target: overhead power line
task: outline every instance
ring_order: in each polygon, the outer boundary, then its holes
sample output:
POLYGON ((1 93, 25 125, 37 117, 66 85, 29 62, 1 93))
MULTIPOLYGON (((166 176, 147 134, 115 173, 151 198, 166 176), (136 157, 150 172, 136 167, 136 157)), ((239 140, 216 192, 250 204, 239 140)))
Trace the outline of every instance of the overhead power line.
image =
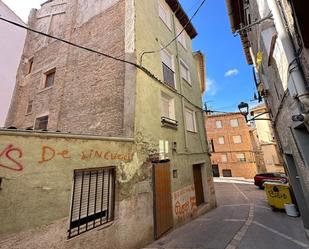
POLYGON ((19 27, 35 33, 51 38, 62 42, 72 46, 77 47, 84 50, 95 53, 108 58, 125 63, 127 63, 137 67, 139 67, 139 65, 135 63, 121 59, 105 53, 103 53, 93 49, 79 45, 55 36, 33 29, 29 27, 15 22, 4 18, 0 16, 0 20, 2 20, 9 23, 19 27))
MULTIPOLYGON (((143 56, 146 54, 149 54, 156 53, 160 52, 165 49, 169 46, 185 31, 186 27, 190 24, 193 19, 198 13, 206 1, 207 0, 203 0, 197 9, 187 23, 184 25, 182 30, 167 44, 159 49, 158 50, 146 51, 141 54, 140 61, 140 65, 142 65, 143 56)), ((180 6, 178 2, 178 7, 176 11, 175 12, 177 11, 180 6)))
POLYGON ((124 63, 131 65, 135 67, 143 72, 151 78, 163 85, 167 87, 176 94, 182 97, 189 103, 196 108, 202 111, 205 111, 200 106, 196 105, 186 97, 180 93, 173 89, 169 87, 161 80, 150 71, 148 69, 133 62, 121 59, 111 55, 83 46, 63 39, 43 32, 36 30, 26 26, 4 18, 0 16, 0 20, 4 21, 11 24, 27 30, 38 34, 47 37, 54 39, 74 47, 76 47, 83 50, 97 54, 101 56, 115 60, 124 63))

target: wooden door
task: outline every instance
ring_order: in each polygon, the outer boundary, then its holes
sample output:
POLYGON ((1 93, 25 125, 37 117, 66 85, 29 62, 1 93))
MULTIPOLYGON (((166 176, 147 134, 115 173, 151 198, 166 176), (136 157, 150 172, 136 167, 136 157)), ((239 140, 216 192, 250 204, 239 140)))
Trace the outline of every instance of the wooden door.
POLYGON ((172 199, 171 188, 171 182, 170 165, 169 161, 164 163, 156 163, 153 165, 154 187, 154 209, 155 231, 155 238, 157 239, 161 236, 171 228, 173 227, 172 199))
POLYGON ((202 178, 201 165, 199 164, 197 165, 193 165, 193 169, 194 183, 195 188, 196 202, 197 207, 203 203, 204 203, 204 198, 203 185, 202 178))

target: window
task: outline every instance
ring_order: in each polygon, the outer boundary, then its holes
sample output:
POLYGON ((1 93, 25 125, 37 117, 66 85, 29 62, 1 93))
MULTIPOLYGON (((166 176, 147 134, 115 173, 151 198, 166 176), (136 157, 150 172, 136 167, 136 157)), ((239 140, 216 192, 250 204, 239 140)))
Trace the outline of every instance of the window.
POLYGON ((28 103, 26 113, 27 114, 33 113, 32 112, 33 104, 33 100, 32 100, 28 101, 28 103))
POLYGON ((47 130, 48 122, 48 115, 44 116, 43 116, 36 119, 35 124, 35 129, 38 130, 47 130))
MULTIPOLYGON (((186 49, 186 31, 184 30, 177 38, 178 42, 186 49)), ((177 32, 177 36, 183 29, 183 27, 181 25, 177 25, 176 30, 177 32)))
POLYGON ((246 161, 245 154, 243 153, 239 153, 237 154, 236 155, 237 161, 243 162, 246 161))
POLYGON ((222 122, 219 120, 217 120, 216 123, 216 128, 219 128, 217 129, 222 128, 222 122))
POLYGON ((163 81, 168 85, 174 88, 175 88, 175 84, 173 66, 173 56, 166 50, 162 50, 161 53, 161 57, 163 69, 163 81))
POLYGON ((55 74, 55 69, 54 69, 50 71, 49 70, 46 74, 45 72, 45 77, 44 88, 47 88, 53 86, 54 82, 55 74))
POLYGON ((187 108, 185 108, 186 127, 186 128, 188 131, 197 132, 196 123, 196 121, 195 112, 187 108))
POLYGON ((159 15, 161 19, 166 25, 171 31, 171 17, 169 12, 169 8, 163 1, 159 0, 159 15))
POLYGON ((239 144, 242 143, 242 140, 240 135, 236 135, 238 136, 233 136, 233 141, 235 144, 239 144))
POLYGON ((191 82, 190 79, 190 73, 189 68, 183 60, 180 60, 180 71, 182 79, 183 79, 188 83, 191 85, 190 82, 191 82))
POLYGON ((231 127, 238 127, 239 126, 238 119, 231 119, 230 122, 231 127))
POLYGON ((221 154, 221 161, 222 163, 226 163, 228 161, 227 158, 227 154, 221 154))
POLYGON ((33 62, 33 58, 30 58, 28 62, 28 70, 27 74, 30 74, 32 72, 33 62))
POLYGON ((176 128, 177 126, 177 122, 175 119, 175 114, 174 99, 168 95, 162 92, 161 93, 161 123, 166 126, 168 126, 172 128, 176 128))
POLYGON ((225 144, 225 142, 224 137, 218 137, 218 143, 221 144, 225 144))
POLYGON ((166 140, 159 140, 159 158, 160 160, 169 159, 169 142, 166 140))
POLYGON ((69 231, 68 238, 71 238, 94 228, 114 220, 115 184, 115 167, 107 167, 105 168, 74 170, 74 176, 72 200, 69 231))
POLYGON ((175 119, 175 112, 174 103, 174 99, 168 95, 162 92, 161 93, 161 115, 162 117, 166 117, 171 119, 175 119))

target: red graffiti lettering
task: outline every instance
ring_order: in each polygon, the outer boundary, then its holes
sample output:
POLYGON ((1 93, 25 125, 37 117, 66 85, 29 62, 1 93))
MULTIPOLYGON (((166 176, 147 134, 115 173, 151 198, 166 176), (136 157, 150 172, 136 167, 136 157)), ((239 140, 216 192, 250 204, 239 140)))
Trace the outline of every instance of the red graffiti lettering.
POLYGON ((14 151, 15 153, 16 151, 15 156, 17 152, 17 157, 20 158, 24 155, 23 154, 22 152, 19 148, 15 148, 12 144, 9 144, 0 154, 0 158, 3 157, 7 158, 10 162, 14 163, 14 165, 12 166, 1 163, 0 162, 0 167, 2 167, 10 170, 17 171, 22 171, 24 167, 21 163, 17 162, 15 158, 14 157, 14 151))
POLYGON ((47 146, 42 146, 41 156, 41 160, 37 162, 41 164, 52 160, 56 157, 56 155, 60 156, 64 159, 68 159, 71 158, 68 150, 63 150, 59 152, 56 153, 56 150, 54 148, 47 146))
POLYGON ((55 153, 56 154, 54 149, 48 146, 42 146, 41 159, 38 163, 42 163, 47 162, 51 160, 55 157, 55 153))

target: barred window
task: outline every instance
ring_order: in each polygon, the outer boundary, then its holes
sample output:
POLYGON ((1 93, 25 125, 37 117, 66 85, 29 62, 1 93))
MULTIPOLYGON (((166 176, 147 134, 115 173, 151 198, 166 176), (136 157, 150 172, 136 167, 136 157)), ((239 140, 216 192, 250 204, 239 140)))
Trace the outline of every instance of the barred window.
POLYGON ((105 168, 86 169, 74 171, 74 177, 71 212, 68 238, 71 238, 99 226, 114 220, 115 187, 115 167, 103 167, 105 168))

